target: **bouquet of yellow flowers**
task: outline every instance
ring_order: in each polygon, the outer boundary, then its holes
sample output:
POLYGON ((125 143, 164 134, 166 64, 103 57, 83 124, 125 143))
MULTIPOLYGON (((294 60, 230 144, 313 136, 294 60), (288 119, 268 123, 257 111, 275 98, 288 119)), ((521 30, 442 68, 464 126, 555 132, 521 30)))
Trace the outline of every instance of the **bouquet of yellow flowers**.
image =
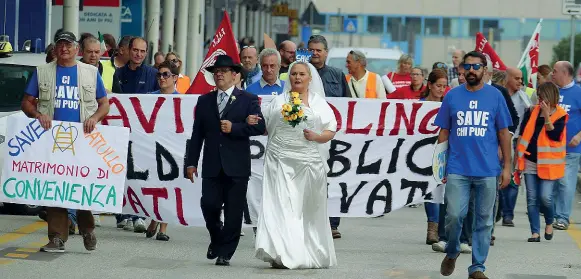
POLYGON ((303 121, 307 119, 301 106, 302 102, 299 96, 299 92, 291 92, 291 97, 288 103, 283 104, 281 112, 284 121, 291 125, 293 128, 297 125, 303 121))

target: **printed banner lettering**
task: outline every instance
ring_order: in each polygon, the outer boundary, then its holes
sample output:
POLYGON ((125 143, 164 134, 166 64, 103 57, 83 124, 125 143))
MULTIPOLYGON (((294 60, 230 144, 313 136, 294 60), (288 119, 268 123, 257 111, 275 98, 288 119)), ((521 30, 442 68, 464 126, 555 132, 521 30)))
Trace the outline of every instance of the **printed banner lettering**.
POLYGON ((121 127, 114 127, 98 125, 91 133, 84 133, 82 123, 52 121, 52 129, 44 130, 38 120, 29 118, 21 113, 7 116, 6 143, 4 150, 4 159, 2 171, 0 201, 5 202, 90 210, 98 212, 121 212, 124 188, 127 171, 127 150, 129 138, 129 129, 121 127))
MULTIPOLYGON (((331 169, 328 175, 328 207, 330 216, 354 217, 372 217, 393 211, 407 205, 424 201, 442 202, 443 187, 439 187, 432 176, 432 156, 440 128, 432 125, 441 103, 394 100, 327 98, 338 121, 338 131, 331 143, 329 164, 331 169)), ((201 185, 201 176, 192 184, 186 177, 185 157, 191 134, 197 95, 121 95, 111 94, 111 111, 102 124, 130 127, 131 131, 128 156, 127 175, 123 212, 150 217, 159 221, 187 226, 204 226, 204 220, 200 209, 201 185)), ((267 140, 266 135, 251 138, 252 173, 251 185, 260 177, 267 140)), ((263 109, 272 100, 272 96, 263 96, 261 103, 263 109)))

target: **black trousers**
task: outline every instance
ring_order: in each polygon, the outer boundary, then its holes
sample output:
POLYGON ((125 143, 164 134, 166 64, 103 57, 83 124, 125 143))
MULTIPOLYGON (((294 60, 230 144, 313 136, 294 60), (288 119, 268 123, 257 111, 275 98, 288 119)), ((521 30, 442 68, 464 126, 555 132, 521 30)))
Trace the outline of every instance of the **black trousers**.
POLYGON ((233 255, 239 242, 242 225, 243 212, 246 206, 246 195, 249 177, 229 177, 222 170, 217 178, 203 178, 202 183, 202 187, 201 208, 211 240, 210 247, 217 255, 230 259, 233 255), (222 207, 224 208, 224 224, 222 225, 220 218, 222 207))

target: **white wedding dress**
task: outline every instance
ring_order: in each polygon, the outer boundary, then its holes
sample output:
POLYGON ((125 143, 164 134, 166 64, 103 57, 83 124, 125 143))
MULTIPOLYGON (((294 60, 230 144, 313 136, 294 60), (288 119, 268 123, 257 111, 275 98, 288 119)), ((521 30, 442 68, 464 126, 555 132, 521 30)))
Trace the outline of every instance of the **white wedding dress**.
POLYGON ((262 204, 258 224, 255 248, 257 259, 284 266, 290 269, 326 268, 337 264, 334 246, 327 211, 327 164, 329 145, 306 140, 303 133, 304 127, 319 133, 325 130, 335 131, 337 125, 333 112, 323 97, 315 93, 309 93, 309 107, 303 107, 307 121, 294 127, 283 121, 280 111, 283 104, 290 99, 287 91, 275 98, 263 113, 266 121, 268 136, 268 142, 265 155, 262 204))

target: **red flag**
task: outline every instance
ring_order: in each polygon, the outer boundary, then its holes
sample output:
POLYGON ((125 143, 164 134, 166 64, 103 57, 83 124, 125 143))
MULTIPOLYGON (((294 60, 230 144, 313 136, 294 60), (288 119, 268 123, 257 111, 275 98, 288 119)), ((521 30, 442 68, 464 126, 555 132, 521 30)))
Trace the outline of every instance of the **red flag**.
POLYGON ((505 71, 506 69, 507 68, 498 55, 487 40, 482 33, 478 32, 476 35, 476 49, 474 50, 481 52, 489 57, 493 65, 492 65, 494 69, 499 69, 497 70, 505 71))
POLYGON ((205 94, 215 90, 215 83, 213 78, 213 74, 204 69, 215 64, 217 56, 226 54, 231 57, 235 63, 240 63, 240 59, 238 54, 237 45, 232 29, 231 23, 227 12, 225 12, 222 20, 216 31, 214 38, 210 45, 209 50, 190 88, 185 92, 188 94, 205 94))

